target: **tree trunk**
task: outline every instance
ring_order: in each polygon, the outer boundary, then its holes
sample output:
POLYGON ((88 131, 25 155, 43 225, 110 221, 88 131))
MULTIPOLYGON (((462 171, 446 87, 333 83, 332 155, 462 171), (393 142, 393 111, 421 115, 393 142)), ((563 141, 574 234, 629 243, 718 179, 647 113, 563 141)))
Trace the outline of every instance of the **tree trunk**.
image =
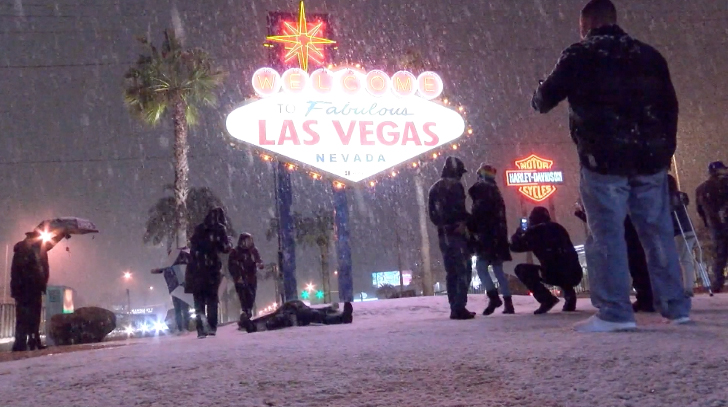
POLYGON ((182 248, 187 246, 187 229, 188 225, 187 216, 187 207, 186 202, 189 189, 189 172, 188 153, 189 147, 187 137, 186 103, 179 98, 174 104, 174 109, 173 118, 175 138, 174 149, 174 167, 175 171, 174 188, 174 193, 176 209, 175 225, 176 233, 176 242, 177 248, 182 248))
POLYGON ((416 197, 419 211, 419 222, 421 237, 421 261, 423 295, 428 296, 434 295, 434 284, 432 274, 431 262, 430 243, 427 221, 427 206, 424 194, 424 179, 419 169, 415 175, 416 191, 416 197))
POLYGON ((328 245, 324 246, 322 245, 320 246, 321 256, 321 264, 322 290, 324 294, 324 303, 329 303, 331 299, 330 290, 329 268, 328 253, 328 245))

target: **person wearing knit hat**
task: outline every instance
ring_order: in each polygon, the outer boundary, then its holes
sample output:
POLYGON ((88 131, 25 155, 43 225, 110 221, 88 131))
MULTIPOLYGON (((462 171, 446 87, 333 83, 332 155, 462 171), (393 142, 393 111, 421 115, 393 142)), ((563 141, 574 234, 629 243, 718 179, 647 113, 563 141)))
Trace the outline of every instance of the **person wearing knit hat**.
POLYGON ((494 167, 483 163, 477 171, 478 181, 467 191, 473 202, 469 227, 472 237, 471 245, 476 255, 476 268, 481 284, 485 285, 488 304, 482 315, 490 315, 499 307, 505 303, 503 314, 513 314, 514 310, 511 295, 506 277, 503 270, 503 262, 512 260, 509 248, 506 211, 505 204, 495 179, 497 171, 494 167), (496 287, 489 272, 489 267, 492 267, 500 289, 503 295, 503 301, 499 296, 499 291, 496 287))

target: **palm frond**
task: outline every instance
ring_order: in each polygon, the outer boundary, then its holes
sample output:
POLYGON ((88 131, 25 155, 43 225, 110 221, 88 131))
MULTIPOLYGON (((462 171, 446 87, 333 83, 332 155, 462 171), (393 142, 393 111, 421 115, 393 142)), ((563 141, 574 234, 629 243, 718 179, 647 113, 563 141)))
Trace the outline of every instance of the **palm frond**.
POLYGON ((150 125, 156 125, 169 111, 174 102, 182 98, 188 106, 186 110, 188 125, 195 125, 199 108, 203 106, 215 106, 217 102, 216 91, 222 83, 226 74, 217 68, 208 53, 198 48, 185 49, 173 31, 169 29, 164 31, 164 38, 160 51, 145 37, 137 38, 146 51, 124 75, 127 85, 124 92, 124 101, 131 113, 150 125))
MULTIPOLYGON (((176 236, 175 224, 176 214, 176 204, 173 196, 167 196, 160 199, 150 210, 143 239, 143 243, 158 246, 165 243, 169 246, 174 243, 176 236)), ((215 207, 225 207, 221 199, 210 189, 206 187, 190 188, 187 199, 187 215, 188 227, 187 232, 188 236, 192 235, 196 226, 202 223, 208 212, 215 207)), ((226 211, 226 220, 228 224, 228 233, 234 236, 235 232, 230 219, 226 211)), ((167 185, 165 191, 173 192, 173 186, 167 185)))

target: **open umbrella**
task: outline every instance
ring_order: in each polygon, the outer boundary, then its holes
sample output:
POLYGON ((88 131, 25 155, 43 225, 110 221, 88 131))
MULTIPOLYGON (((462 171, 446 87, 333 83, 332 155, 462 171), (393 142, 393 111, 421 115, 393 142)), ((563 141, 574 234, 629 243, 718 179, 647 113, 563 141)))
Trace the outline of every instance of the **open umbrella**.
POLYGON ((93 233, 99 233, 99 231, 95 225, 90 221, 86 219, 74 217, 61 217, 42 221, 36 229, 41 230, 47 230, 51 231, 58 230, 62 230, 68 234, 76 234, 81 235, 93 233))

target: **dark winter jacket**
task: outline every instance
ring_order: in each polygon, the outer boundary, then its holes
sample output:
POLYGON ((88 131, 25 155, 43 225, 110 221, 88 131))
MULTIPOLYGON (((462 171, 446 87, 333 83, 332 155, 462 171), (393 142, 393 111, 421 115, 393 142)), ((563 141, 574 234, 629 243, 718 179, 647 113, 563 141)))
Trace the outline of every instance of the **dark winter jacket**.
POLYGON ((341 322, 336 320, 342 313, 330 307, 314 309, 308 306, 300 300, 293 300, 285 303, 274 312, 264 316, 256 318, 250 321, 256 326, 257 331, 274 330, 297 326, 306 326, 313 323, 324 324, 341 322))
POLYGON ((438 181, 430 188, 429 193, 428 211, 431 222, 438 228, 438 235, 450 234, 455 232, 460 226, 467 223, 470 216, 467 211, 465 190, 461 180, 463 174, 467 172, 462 161, 454 157, 448 157, 442 172, 442 178, 438 181))
POLYGON ((570 104, 570 128, 572 139, 576 143, 582 167, 601 174, 620 175, 653 174, 668 168, 676 148, 676 141, 678 114, 678 103, 666 61, 657 50, 632 38, 616 25, 592 29, 584 40, 569 47, 563 52, 553 72, 539 87, 532 100, 533 107, 541 113, 547 113, 566 98, 570 104))
POLYGON ((686 208, 689 203, 689 197, 683 192, 679 191, 676 179, 672 175, 668 174, 668 183, 670 199, 670 203, 672 208, 672 217, 674 232, 674 236, 678 236, 684 233, 689 233, 694 231, 686 208))
POLYGON ((232 278, 237 283, 239 282, 248 285, 257 285, 257 269, 263 264, 259 252, 255 246, 246 247, 244 243, 246 239, 251 239, 252 244, 252 236, 246 233, 240 235, 238 244, 230 253, 228 261, 228 268, 232 278))
POLYGON ((14 247, 14 251, 11 268, 11 297, 17 299, 33 298, 46 292, 47 286, 49 279, 49 265, 47 251, 41 251, 40 242, 36 243, 24 240, 17 243, 14 247))
POLYGON ((469 227, 473 239, 473 249, 478 256, 491 261, 508 261, 512 260, 509 248, 506 213, 504 201, 495 180, 491 178, 482 178, 467 191, 473 202, 469 227))
POLYGON ((218 288, 222 276, 220 272, 222 264, 218 254, 230 252, 231 244, 227 234, 224 213, 220 207, 210 211, 202 224, 197 226, 190 240, 191 248, 191 261, 187 267, 185 279, 185 292, 189 293, 204 292, 209 292, 218 288))
POLYGON ((714 231, 723 231, 728 232, 728 174, 723 171, 713 175, 696 189, 696 207, 698 213, 707 227, 714 231))
POLYGON ((525 232, 520 229, 511 237, 510 249, 517 253, 532 251, 544 269, 557 271, 569 276, 573 285, 577 285, 581 280, 583 273, 576 251, 568 233, 560 224, 547 220, 533 219, 533 213, 529 220, 529 226, 525 232))

